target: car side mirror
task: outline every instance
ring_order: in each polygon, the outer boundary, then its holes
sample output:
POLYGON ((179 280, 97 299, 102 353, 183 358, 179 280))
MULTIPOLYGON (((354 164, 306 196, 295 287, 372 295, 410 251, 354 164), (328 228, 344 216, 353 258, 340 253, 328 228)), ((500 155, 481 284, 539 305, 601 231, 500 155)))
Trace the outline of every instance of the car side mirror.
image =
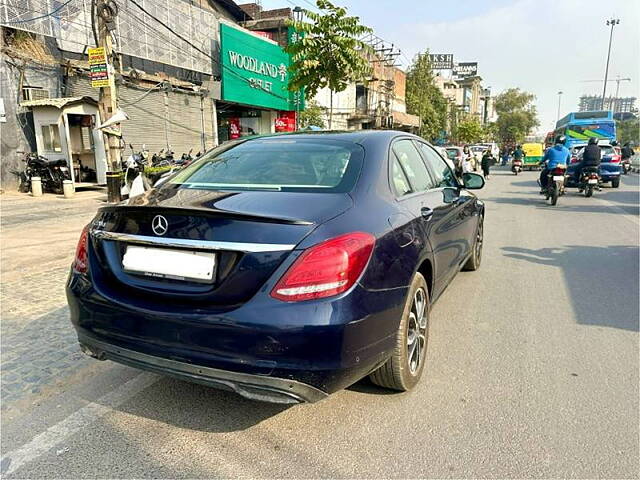
POLYGON ((471 190, 478 189, 482 189, 485 184, 485 180, 481 175, 473 173, 464 173, 462 177, 464 188, 471 190))

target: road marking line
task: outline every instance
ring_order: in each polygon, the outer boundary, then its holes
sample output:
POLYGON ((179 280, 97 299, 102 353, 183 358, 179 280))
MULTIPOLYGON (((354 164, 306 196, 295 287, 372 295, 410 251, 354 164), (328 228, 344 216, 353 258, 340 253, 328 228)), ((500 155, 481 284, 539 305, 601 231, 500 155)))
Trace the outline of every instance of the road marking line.
POLYGON ((158 376, 150 373, 142 373, 123 384, 115 390, 105 395, 94 402, 89 403, 61 421, 36 436, 30 441, 17 449, 5 455, 0 463, 6 467, 6 471, 2 472, 3 476, 11 474, 23 466, 46 453, 54 447, 96 420, 112 411, 117 406, 147 388, 158 380, 158 376))

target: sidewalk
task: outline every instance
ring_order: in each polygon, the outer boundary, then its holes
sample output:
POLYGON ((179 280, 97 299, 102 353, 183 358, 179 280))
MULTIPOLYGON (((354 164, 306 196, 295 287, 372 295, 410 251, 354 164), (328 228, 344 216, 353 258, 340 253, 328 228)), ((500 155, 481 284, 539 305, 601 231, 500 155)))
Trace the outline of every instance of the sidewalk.
POLYGON ((46 194, 40 197, 11 192, 0 195, 0 273, 1 277, 0 332, 2 337, 1 368, 2 372, 1 395, 4 410, 10 402, 40 391, 44 386, 75 372, 85 361, 79 350, 69 319, 64 290, 65 283, 81 229, 91 220, 98 208, 106 203, 106 192, 102 190, 78 191, 73 199, 66 199, 60 195, 46 194))

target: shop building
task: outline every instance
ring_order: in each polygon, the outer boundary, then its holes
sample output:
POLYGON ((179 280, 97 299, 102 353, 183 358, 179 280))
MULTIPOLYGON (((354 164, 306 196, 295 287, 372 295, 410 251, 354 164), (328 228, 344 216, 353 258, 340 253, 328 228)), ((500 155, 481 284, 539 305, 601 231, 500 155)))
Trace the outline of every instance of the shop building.
POLYGON ((218 138, 220 143, 243 136, 295 130, 295 114, 304 108, 303 96, 298 92, 288 91, 290 57, 276 41, 227 22, 220 22, 221 95, 217 107, 218 138))
MULTIPOLYGON (((125 158, 130 153, 129 144, 139 151, 144 144, 151 153, 170 149, 178 156, 190 150, 194 153, 208 149, 218 144, 218 116, 216 102, 221 99, 221 82, 219 25, 221 20, 230 23, 245 21, 252 18, 231 0, 146 0, 140 3, 185 40, 179 38, 160 23, 155 22, 131 2, 118 2, 119 9, 114 37, 121 63, 116 74, 119 106, 130 118, 121 124, 125 158)), ((100 90, 91 87, 86 49, 94 46, 90 22, 90 2, 83 0, 71 0, 60 7, 54 16, 35 15, 33 10, 48 11, 50 7, 48 0, 31 0, 28 10, 15 3, 0 11, 0 34, 2 53, 0 60, 1 101, 4 105, 6 122, 0 123, 2 142, 0 156, 2 188, 15 189, 19 183, 16 173, 24 168, 22 160, 26 152, 36 152, 48 158, 56 158, 63 154, 70 166, 83 156, 82 163, 94 170, 84 178, 96 178, 99 184, 102 167, 86 160, 90 155, 100 164, 99 142, 62 147, 65 141, 63 123, 58 124, 62 151, 49 151, 37 138, 43 134, 34 126, 35 116, 40 116, 46 107, 32 104, 36 100, 64 101, 85 96, 96 102, 100 90)), ((101 120, 97 112, 92 121, 96 126, 101 120)), ((65 116, 61 107, 57 114, 61 122, 65 116)), ((72 123, 75 117, 71 114, 67 117, 72 123)), ((269 126, 276 121, 269 118, 269 126)), ((258 126, 262 132, 267 126, 258 126)), ((83 103, 90 110, 90 103, 83 103)))

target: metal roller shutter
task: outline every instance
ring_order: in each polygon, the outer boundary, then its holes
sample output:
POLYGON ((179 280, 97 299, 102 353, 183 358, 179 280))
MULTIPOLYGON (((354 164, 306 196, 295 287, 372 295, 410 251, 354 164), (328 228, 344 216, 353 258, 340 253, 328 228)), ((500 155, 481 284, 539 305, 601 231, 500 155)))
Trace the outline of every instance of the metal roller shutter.
MULTIPOLYGON (((118 88, 119 107, 129 115, 129 120, 122 123, 123 140, 126 145, 124 154, 128 156, 130 143, 137 152, 144 145, 152 153, 169 148, 178 156, 193 149, 193 154, 214 147, 214 137, 212 113, 213 109, 212 100, 206 96, 203 100, 200 95, 177 91, 166 92, 162 90, 151 91, 147 88, 138 88, 120 84, 118 88), (202 145, 202 134, 204 128, 205 149, 202 145)), ((69 96, 89 96, 98 99, 98 92, 90 86, 88 78, 84 76, 77 76, 68 78, 69 96)))
POLYGON ((150 153, 158 152, 162 149, 167 149, 167 137, 165 115, 164 92, 160 90, 152 91, 148 89, 140 89, 122 85, 118 90, 119 107, 129 116, 129 120, 122 123, 122 129, 123 139, 127 149, 130 143, 135 151, 139 151, 144 143, 150 153))
POLYGON ((180 156, 183 152, 187 152, 192 148, 194 153, 202 150, 203 114, 207 113, 201 110, 201 96, 180 92, 175 90, 168 93, 168 119, 167 123, 169 132, 169 143, 176 156, 180 156))

